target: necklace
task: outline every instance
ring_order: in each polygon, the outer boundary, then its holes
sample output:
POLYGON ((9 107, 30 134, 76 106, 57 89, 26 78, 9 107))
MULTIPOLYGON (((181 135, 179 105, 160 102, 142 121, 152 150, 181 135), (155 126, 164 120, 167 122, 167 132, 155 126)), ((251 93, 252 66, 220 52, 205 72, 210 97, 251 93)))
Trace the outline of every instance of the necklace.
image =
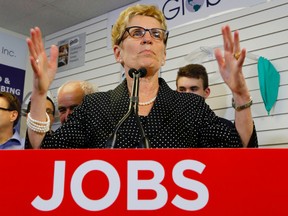
POLYGON ((155 101, 157 96, 156 96, 150 100, 146 102, 139 102, 139 106, 146 106, 151 104, 155 101))

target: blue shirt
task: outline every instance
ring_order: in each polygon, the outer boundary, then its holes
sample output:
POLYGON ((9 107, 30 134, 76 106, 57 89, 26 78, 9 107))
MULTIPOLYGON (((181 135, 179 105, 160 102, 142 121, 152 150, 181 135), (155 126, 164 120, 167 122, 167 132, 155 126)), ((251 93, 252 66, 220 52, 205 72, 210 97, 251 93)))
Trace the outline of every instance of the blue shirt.
POLYGON ((14 133, 12 137, 4 143, 0 145, 0 150, 2 149, 7 150, 11 150, 24 149, 24 147, 25 139, 20 137, 20 135, 17 130, 14 130, 14 133))

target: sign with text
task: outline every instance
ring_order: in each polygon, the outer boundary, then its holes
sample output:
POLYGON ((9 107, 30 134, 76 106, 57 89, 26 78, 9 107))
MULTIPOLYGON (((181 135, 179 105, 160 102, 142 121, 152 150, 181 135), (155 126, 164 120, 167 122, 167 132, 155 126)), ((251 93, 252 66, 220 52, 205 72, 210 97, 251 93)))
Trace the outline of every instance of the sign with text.
POLYGON ((59 54, 58 61, 58 72, 64 71, 67 70, 78 67, 83 66, 85 62, 85 57, 86 39, 86 35, 87 34, 84 33, 77 35, 63 40, 58 43, 59 54))
POLYGON ((288 177, 286 172, 288 161, 288 149, 148 149, 128 149, 126 150, 16 150, 0 151, 1 164, 6 164, 0 167, 1 177, 0 182, 2 186, 0 196, 0 215, 27 215, 82 215, 169 215, 230 215, 236 216, 249 215, 288 215, 287 201, 288 197, 288 177))
MULTIPOLYGON (((216 16, 221 14, 240 9, 242 9, 253 6, 258 4, 267 2, 267 0, 240 0, 242 1, 236 0, 176 0, 158 0, 157 4, 162 11, 167 21, 168 28, 170 29, 184 25, 192 22, 199 21, 206 19, 212 16, 216 16)), ((141 0, 144 1, 150 1, 148 0, 141 0)))
POLYGON ((8 66, 6 65, 0 64, 0 91, 4 92, 8 92, 13 94, 17 96, 21 103, 23 97, 23 93, 25 76, 25 70, 8 66))
POLYGON ((232 11, 249 7, 262 3, 266 3, 267 0, 229 0, 156 0, 139 0, 139 1, 108 13, 107 32, 107 47, 111 49, 111 28, 118 18, 120 13, 124 10, 129 6, 137 4, 150 4, 157 5, 164 15, 166 19, 168 30, 182 26, 190 23, 197 22, 210 17, 215 16, 232 11))
POLYGON ((6 33, 0 31, 0 64, 6 65, 12 67, 20 69, 26 69, 27 60, 28 52, 28 47, 27 47, 25 39, 22 39, 14 36, 10 34, 6 33))
MULTIPOLYGON (((0 87, 0 91, 7 92, 11 93, 17 96, 21 104, 22 103, 24 90, 25 76, 26 66, 27 62, 28 50, 25 39, 22 39, 9 34, 8 33, 0 32, 0 87)), ((16 127, 20 131, 20 121, 16 127)))
POLYGON ((8 92, 13 94, 17 96, 22 103, 25 78, 25 73, 27 61, 28 51, 25 39, 22 39, 0 31, 0 87, 0 91, 8 92))

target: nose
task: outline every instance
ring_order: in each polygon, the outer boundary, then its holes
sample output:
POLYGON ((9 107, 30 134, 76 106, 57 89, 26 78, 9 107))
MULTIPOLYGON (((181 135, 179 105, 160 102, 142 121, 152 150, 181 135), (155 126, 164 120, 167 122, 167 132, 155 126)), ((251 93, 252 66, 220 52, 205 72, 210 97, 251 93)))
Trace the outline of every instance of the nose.
POLYGON ((65 120, 67 121, 69 115, 72 114, 73 110, 72 110, 69 108, 68 107, 65 113, 65 120))
POLYGON ((61 113, 60 114, 60 120, 62 124, 67 121, 67 120, 69 116, 69 115, 74 111, 69 108, 67 108, 64 114, 63 112, 61 113))
POLYGON ((142 44, 147 44, 145 43, 149 44, 152 44, 152 36, 151 36, 149 31, 146 31, 143 37, 142 38, 142 42, 141 40, 142 44))

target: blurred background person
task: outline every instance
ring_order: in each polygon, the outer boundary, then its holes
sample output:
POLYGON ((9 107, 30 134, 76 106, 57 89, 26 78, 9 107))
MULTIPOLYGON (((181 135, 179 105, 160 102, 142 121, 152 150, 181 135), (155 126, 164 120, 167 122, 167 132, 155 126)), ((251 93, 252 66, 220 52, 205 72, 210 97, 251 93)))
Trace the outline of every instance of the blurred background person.
POLYGON ((210 90, 209 86, 208 75, 205 67, 199 64, 189 64, 185 66, 180 68, 179 69, 177 73, 176 82, 177 91, 179 92, 188 93, 193 93, 201 96, 205 98, 206 100, 210 94, 210 90))
MULTIPOLYGON (((50 127, 49 125, 50 130, 47 132, 45 133, 48 134, 53 133, 52 126, 54 124, 55 118, 55 110, 56 112, 55 105, 53 99, 48 96, 46 98, 46 113, 48 114, 50 121, 50 127)), ((30 149, 32 148, 27 131, 26 132, 25 149, 30 149)), ((27 106, 27 111, 26 109, 27 116, 30 111, 31 105, 31 100, 30 100, 27 106)))
POLYGON ((19 99, 14 95, 10 93, 6 92, 0 92, 0 149, 24 149, 24 140, 26 139, 21 138, 19 133, 15 128, 19 120, 21 113, 21 105, 19 99))
POLYGON ((98 91, 98 88, 91 83, 87 81, 82 81, 77 80, 73 81, 68 81, 59 87, 57 95, 57 99, 59 116, 61 124, 62 124, 67 121, 68 116, 73 112, 74 108, 81 104, 84 98, 84 96, 98 91))
MULTIPOLYGON (((176 80, 176 87, 178 92, 187 93, 193 93, 198 95, 206 99, 208 98, 210 94, 209 81, 208 74, 206 69, 203 65, 197 64, 189 64, 185 66, 178 69, 176 80)), ((256 134, 254 134, 251 138, 249 142, 247 147, 258 147, 258 143, 256 134), (257 140, 255 140, 251 139, 253 138, 257 140)), ((224 118, 219 117, 220 121, 226 125, 231 128, 235 127, 233 122, 230 121, 224 118)), ((256 133, 256 130, 254 130, 253 133, 256 133)))
MULTIPOLYGON (((46 112, 49 116, 50 120, 50 131, 48 132, 53 132, 52 129, 52 125, 54 124, 55 118, 55 114, 56 110, 55 105, 53 99, 52 99, 48 96, 47 95, 46 104, 46 112)), ((31 101, 30 100, 27 106, 27 115, 30 111, 31 105, 31 101)))
MULTIPOLYGON (((83 100, 85 95, 98 91, 97 87, 96 87, 87 81, 81 81, 78 80, 74 81, 68 81, 62 85, 58 88, 58 93, 57 102, 58 106, 59 118, 62 125, 67 119, 69 115, 73 112, 74 108, 81 104, 83 100)), ((50 97, 47 96, 46 105, 46 112, 49 116, 50 120, 50 131, 46 133, 52 133, 52 127, 55 120, 55 105, 53 101, 50 97)), ((27 133, 26 136, 25 148, 28 149, 32 148, 28 135, 27 133)), ((30 101, 27 107, 27 114, 28 112, 29 114, 31 105, 31 101, 30 101)))

